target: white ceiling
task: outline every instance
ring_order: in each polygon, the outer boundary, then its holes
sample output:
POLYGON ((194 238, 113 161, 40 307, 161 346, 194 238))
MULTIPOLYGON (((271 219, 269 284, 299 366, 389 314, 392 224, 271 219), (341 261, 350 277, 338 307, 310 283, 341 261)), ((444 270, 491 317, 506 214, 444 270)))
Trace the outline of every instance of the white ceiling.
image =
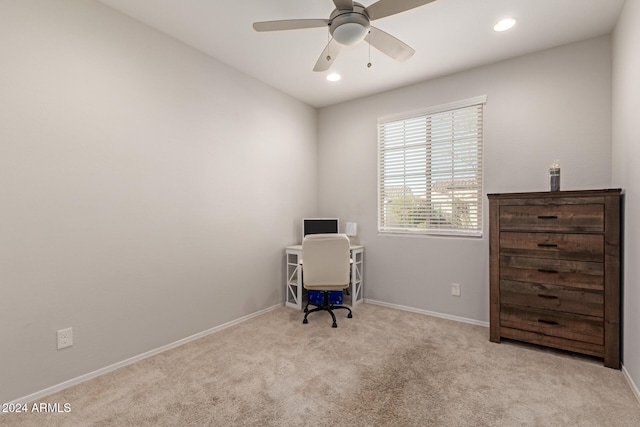
MULTIPOLYGON (((334 8, 333 0, 99 0, 104 3, 229 65, 315 107, 321 107, 544 49, 609 33, 613 28, 625 0, 439 0, 406 12, 374 21, 373 25, 395 36, 415 49, 417 53, 404 63, 397 62, 371 48, 372 68, 367 68, 369 57, 368 43, 362 43, 342 50, 330 70, 341 73, 342 81, 331 83, 325 79, 328 72, 319 73, 311 71, 327 42, 327 30, 323 28, 260 33, 253 31, 252 23, 256 21, 313 18, 327 19, 334 8), (512 30, 502 33, 493 32, 492 26, 503 17, 515 17, 519 22, 512 30)), ((359 0, 366 7, 377 0, 359 0)))

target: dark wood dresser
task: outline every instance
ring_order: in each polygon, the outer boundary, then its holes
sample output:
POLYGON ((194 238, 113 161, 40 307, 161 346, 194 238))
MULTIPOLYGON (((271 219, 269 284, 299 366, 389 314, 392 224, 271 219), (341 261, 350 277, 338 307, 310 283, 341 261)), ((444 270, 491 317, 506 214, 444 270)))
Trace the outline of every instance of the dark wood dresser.
POLYGON ((620 291, 621 189, 601 190, 489 194, 490 224, 490 341, 497 342, 506 338, 602 357, 606 366, 620 370, 620 291))

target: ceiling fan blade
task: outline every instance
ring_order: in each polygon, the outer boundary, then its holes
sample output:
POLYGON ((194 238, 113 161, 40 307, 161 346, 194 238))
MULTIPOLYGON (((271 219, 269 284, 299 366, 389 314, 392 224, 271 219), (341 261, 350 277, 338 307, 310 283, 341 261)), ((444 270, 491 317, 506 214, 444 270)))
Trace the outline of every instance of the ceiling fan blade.
POLYGON ((436 0, 379 0, 379 1, 365 8, 365 10, 369 16, 370 20, 374 20, 386 17, 425 5, 436 0))
POLYGON ((333 0, 334 3, 336 7, 336 9, 341 10, 353 10, 353 1, 351 0, 333 0))
POLYGON ((329 26, 330 21, 325 19, 297 19, 295 20, 285 20, 271 21, 255 22, 253 25, 254 30, 259 32, 268 31, 275 31, 288 30, 312 28, 317 28, 329 26))
POLYGON ((342 45, 340 44, 332 38, 324 49, 315 65, 313 71, 320 72, 328 70, 332 65, 341 49, 342 45), (326 58, 329 57, 329 59, 326 58))
POLYGON ((410 58, 415 52, 415 50, 398 39, 383 31, 373 26, 370 29, 370 34, 365 39, 372 46, 389 56, 399 61, 404 61, 410 58))

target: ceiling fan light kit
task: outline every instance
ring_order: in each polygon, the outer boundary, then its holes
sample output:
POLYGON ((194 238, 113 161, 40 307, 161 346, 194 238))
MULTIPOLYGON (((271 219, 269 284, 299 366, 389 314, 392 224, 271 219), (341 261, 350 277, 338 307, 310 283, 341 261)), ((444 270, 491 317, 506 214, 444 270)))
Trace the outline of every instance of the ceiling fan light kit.
POLYGON ((363 5, 353 2, 353 10, 334 10, 330 18, 329 30, 334 39, 339 43, 346 46, 351 46, 363 40, 369 32, 370 24, 369 18, 365 11, 363 5))
POLYGON ((314 67, 314 71, 325 71, 330 68, 342 46, 351 46, 365 40, 372 46, 388 56, 399 61, 405 61, 416 52, 403 42, 370 24, 371 21, 393 15, 425 5, 436 0, 380 0, 367 7, 351 0, 333 0, 335 7, 328 20, 322 19, 303 19, 257 22, 252 25, 257 32, 328 27, 332 38, 328 43, 314 67), (374 36, 367 38, 367 34, 374 36))

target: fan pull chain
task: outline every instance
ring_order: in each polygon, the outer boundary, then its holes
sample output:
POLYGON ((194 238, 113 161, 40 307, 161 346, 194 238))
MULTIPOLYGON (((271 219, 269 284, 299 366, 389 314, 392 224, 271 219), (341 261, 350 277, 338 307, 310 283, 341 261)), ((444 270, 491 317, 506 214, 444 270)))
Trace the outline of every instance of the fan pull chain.
POLYGON ((331 61, 330 50, 330 44, 329 44, 331 40, 330 39, 330 31, 328 31, 327 36, 327 55, 326 59, 327 61, 331 61))
POLYGON ((371 60, 371 45, 370 41, 371 37, 371 31, 369 31, 368 34, 368 45, 369 55, 369 61, 367 65, 368 68, 371 68, 372 65, 371 60))

